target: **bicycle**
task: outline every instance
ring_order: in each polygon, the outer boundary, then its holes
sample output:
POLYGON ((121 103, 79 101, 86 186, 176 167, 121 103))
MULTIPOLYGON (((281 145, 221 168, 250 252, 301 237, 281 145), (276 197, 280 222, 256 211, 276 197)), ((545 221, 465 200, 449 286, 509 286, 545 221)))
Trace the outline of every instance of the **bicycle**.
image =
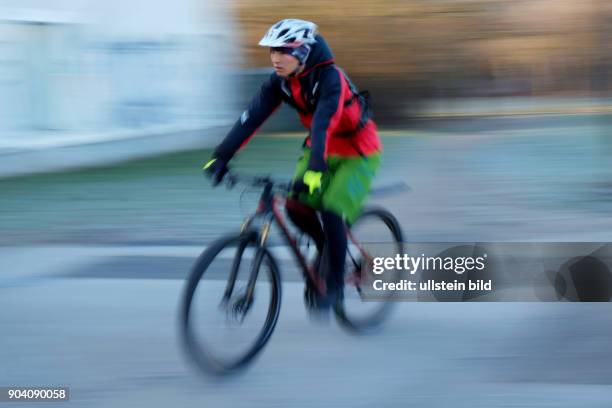
MULTIPOLYGON (((197 259, 187 280, 181 306, 181 329, 183 341, 187 351, 201 370, 218 374, 232 373, 248 365, 264 347, 274 330, 279 316, 281 300, 281 277, 277 258, 272 252, 268 242, 272 225, 277 225, 308 286, 321 294, 325 293, 325 279, 317 274, 316 268, 307 261, 310 246, 301 244, 300 239, 291 232, 282 212, 283 204, 292 187, 291 183, 279 182, 268 176, 254 177, 240 177, 233 173, 226 176, 227 182, 231 187, 239 183, 262 189, 257 209, 254 214, 246 218, 239 232, 222 237, 209 246, 197 259), (255 324, 256 339, 247 345, 241 344, 236 348, 243 348, 237 356, 223 357, 223 351, 214 351, 214 346, 200 338, 198 330, 202 326, 207 335, 219 330, 219 323, 195 324, 196 314, 203 309, 207 318, 211 309, 196 306, 196 290, 201 289, 210 292, 202 297, 207 302, 217 290, 224 294, 216 307, 223 312, 230 331, 235 329, 232 325, 242 327, 248 313, 253 313, 256 286, 269 300, 261 328, 255 324), (250 261, 246 279, 239 279, 241 269, 246 261, 250 261), (218 271, 229 267, 227 282, 223 285, 218 271), (207 274, 216 279, 203 286, 202 281, 207 274), (263 221, 263 226, 255 227, 256 221, 263 221), (212 262, 220 262, 221 266, 211 267, 212 262)), ((363 293, 362 287, 368 276, 373 257, 362 240, 357 239, 355 232, 358 225, 375 221, 366 231, 371 238, 377 228, 390 236, 382 241, 396 253, 403 253, 403 236, 398 222, 392 214, 381 208, 366 208, 357 220, 347 230, 348 245, 344 295, 333 309, 335 316, 342 327, 354 333, 364 332, 379 326, 385 319, 391 307, 392 293, 382 302, 362 302, 363 293), (373 310, 360 317, 351 310, 355 298, 358 304, 368 303, 373 310)), ((237 335, 233 332, 219 342, 223 350, 236 340, 237 335)))

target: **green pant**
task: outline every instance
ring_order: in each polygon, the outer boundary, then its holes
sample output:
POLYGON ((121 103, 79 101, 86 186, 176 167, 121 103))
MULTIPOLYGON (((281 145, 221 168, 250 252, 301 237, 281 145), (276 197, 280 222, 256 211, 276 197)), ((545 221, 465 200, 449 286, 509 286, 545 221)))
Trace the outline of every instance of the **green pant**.
MULTIPOLYGON (((381 161, 380 152, 364 157, 350 157, 328 156, 327 161, 328 170, 322 174, 321 190, 311 194, 304 192, 300 193, 298 197, 299 201, 317 210, 328 210, 340 216, 350 225, 359 217, 369 192, 373 180, 381 161)), ((293 180, 301 180, 307 168, 310 156, 310 149, 305 147, 303 156, 298 160, 293 180)))

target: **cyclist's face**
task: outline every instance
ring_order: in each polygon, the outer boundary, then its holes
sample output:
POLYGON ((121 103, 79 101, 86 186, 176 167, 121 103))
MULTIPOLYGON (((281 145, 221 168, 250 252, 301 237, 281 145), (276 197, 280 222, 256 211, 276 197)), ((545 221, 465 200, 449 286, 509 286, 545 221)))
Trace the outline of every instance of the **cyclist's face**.
POLYGON ((272 49, 271 48, 270 53, 271 63, 274 68, 277 75, 284 77, 286 77, 293 73, 298 68, 299 64, 298 59, 291 55, 287 53, 272 49))

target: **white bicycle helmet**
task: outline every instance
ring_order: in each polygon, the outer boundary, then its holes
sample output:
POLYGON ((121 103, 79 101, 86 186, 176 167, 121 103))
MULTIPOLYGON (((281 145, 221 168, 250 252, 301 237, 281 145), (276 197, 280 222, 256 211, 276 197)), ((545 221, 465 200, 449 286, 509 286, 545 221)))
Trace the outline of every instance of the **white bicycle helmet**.
POLYGON ((259 46, 270 47, 285 47, 296 48, 306 44, 311 44, 316 42, 315 35, 317 31, 317 25, 308 21, 297 19, 285 19, 279 21, 273 25, 259 42, 259 46))

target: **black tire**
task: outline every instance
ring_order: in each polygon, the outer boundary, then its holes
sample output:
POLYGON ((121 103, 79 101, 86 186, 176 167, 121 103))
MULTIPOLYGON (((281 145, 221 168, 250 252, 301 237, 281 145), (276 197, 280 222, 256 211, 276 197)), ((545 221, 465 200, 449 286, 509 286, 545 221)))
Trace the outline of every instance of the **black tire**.
MULTIPOLYGON (((243 234, 227 236, 216 241, 200 255, 192 269, 186 284, 181 307, 181 333, 184 345, 188 355, 200 370, 219 375, 234 373, 246 367, 258 354, 263 348, 273 332, 279 316, 281 296, 281 282, 278 267, 274 259, 268 250, 259 246, 258 233, 253 230, 243 234), (238 248, 235 257, 240 257, 242 262, 246 248, 253 250, 255 254, 250 264, 250 270, 262 271, 262 265, 266 265, 267 277, 270 284, 270 299, 264 323, 254 341, 249 347, 239 353, 238 357, 226 360, 212 352, 198 336, 198 328, 194 328, 194 298, 198 287, 203 285, 203 277, 211 264, 220 253, 234 245, 238 248)), ((261 285, 258 279, 256 284, 261 285)))
MULTIPOLYGON (((353 290, 363 300, 362 292, 357 284, 351 288, 351 285, 345 283, 345 287, 343 301, 337 304, 334 309, 338 321, 342 327, 354 333, 359 333, 368 332, 378 327, 385 321, 394 305, 393 301, 395 296, 391 293, 385 295, 386 297, 377 301, 367 302, 372 306, 365 316, 356 316, 351 313, 350 301, 347 292, 353 290)), ((374 223, 379 229, 385 233, 385 238, 382 239, 374 235, 370 238, 377 244, 389 245, 393 252, 403 254, 403 236, 401 228, 396 218, 389 212, 382 208, 370 208, 364 210, 360 216, 351 226, 351 230, 353 230, 366 221, 374 223)), ((346 277, 349 278, 354 274, 360 274, 362 267, 357 267, 352 264, 350 248, 347 257, 346 277)))

